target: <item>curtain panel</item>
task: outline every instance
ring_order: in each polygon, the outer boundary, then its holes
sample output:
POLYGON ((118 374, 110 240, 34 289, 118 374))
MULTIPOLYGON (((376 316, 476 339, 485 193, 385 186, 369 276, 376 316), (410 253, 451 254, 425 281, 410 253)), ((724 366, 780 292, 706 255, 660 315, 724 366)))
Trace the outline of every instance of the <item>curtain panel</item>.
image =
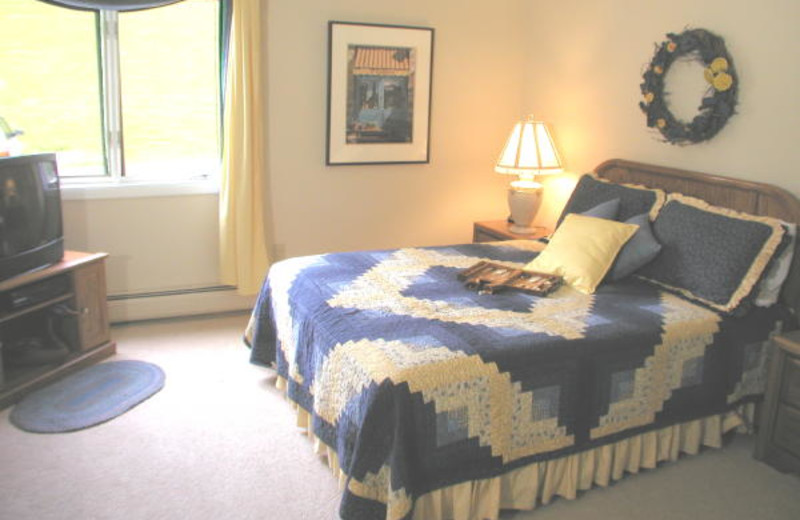
POLYGON ((220 258, 221 282, 235 286, 241 295, 257 294, 270 262, 266 232, 266 188, 264 112, 264 81, 261 64, 261 0, 235 0, 233 4, 230 40, 228 49, 224 117, 222 173, 219 204, 220 258))
POLYGON ((127 11, 147 9, 176 3, 183 0, 39 0, 47 3, 68 8, 84 10, 104 10, 127 11))

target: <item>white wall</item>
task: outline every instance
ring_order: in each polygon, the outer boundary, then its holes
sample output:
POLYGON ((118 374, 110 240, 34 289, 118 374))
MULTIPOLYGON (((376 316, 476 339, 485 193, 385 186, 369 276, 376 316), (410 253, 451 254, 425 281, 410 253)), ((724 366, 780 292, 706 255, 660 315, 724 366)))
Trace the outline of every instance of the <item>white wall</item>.
MULTIPOLYGON (((268 134, 264 143, 270 204, 268 225, 275 259, 318 252, 464 242, 471 241, 472 221, 506 216, 506 177, 492 173, 493 163, 512 124, 517 120, 522 99, 524 51, 523 47, 522 0, 474 2, 456 0, 389 2, 358 0, 270 0, 264 10, 265 46, 261 58, 265 61, 267 105, 268 134), (430 165, 412 165, 328 167, 324 166, 327 81, 327 33, 329 20, 424 26, 435 28, 430 165)), ((218 286, 217 195, 100 200, 65 200, 64 213, 67 246, 72 249, 109 252, 108 282, 113 320, 118 321, 248 307, 252 299, 237 299, 227 292, 205 292, 176 297, 170 293, 218 286), (144 293, 162 295, 137 298, 144 293)))
POLYGON ((140 293, 219 284, 217 278, 218 264, 216 243, 216 195, 133 198, 85 201, 64 200, 64 217, 67 223, 66 236, 67 247, 75 249, 98 249, 114 253, 108 262, 107 271, 111 294, 140 293))
MULTIPOLYGON (((472 221, 505 217, 507 179, 492 172, 493 163, 514 120, 529 111, 549 122, 570 172, 585 172, 607 158, 619 157, 778 184, 800 196, 800 177, 794 170, 800 162, 797 123, 800 102, 794 92, 800 75, 796 63, 800 42, 795 26, 800 16, 800 3, 795 0, 736 1, 538 0, 376 2, 372 0, 270 0, 264 10, 267 109, 266 156, 272 248, 276 259, 319 252, 469 242, 472 221), (333 20, 435 27, 430 165, 324 166, 327 77, 327 21, 333 20), (638 105, 641 74, 666 32, 679 32, 686 27, 706 28, 724 37, 741 79, 738 115, 710 142, 682 147, 665 144, 647 127, 638 105)), ((135 199, 65 201, 65 229, 69 248, 109 251, 109 294, 118 296, 188 290, 218 285, 216 195, 135 199)), ((248 306, 226 293, 211 292, 187 297, 167 296, 127 300, 115 319, 127 319, 248 306)), ((550 184, 540 223, 551 224, 564 201, 563 197, 575 176, 566 175, 550 184)))
POLYGON ((278 258, 323 251, 469 241, 471 221, 505 216, 505 179, 492 173, 493 162, 513 120, 529 112, 549 121, 570 174, 551 180, 539 224, 553 224, 577 175, 609 158, 618 157, 772 183, 800 195, 800 178, 793 171, 800 157, 796 119, 800 102, 792 93, 800 74, 793 64, 800 42, 794 24, 800 17, 800 3, 795 0, 737 1, 573 0, 510 0, 498 2, 416 1, 392 4, 354 0, 292 2, 281 0, 268 3, 269 143, 268 156, 273 207, 273 237, 278 258), (319 124, 325 111, 325 24, 329 19, 431 26, 436 28, 431 165, 426 166, 324 167, 325 129, 319 124), (639 108, 641 74, 667 32, 679 32, 688 27, 704 27, 724 37, 741 79, 738 112, 711 142, 681 147, 661 142, 658 134, 646 127, 644 115, 639 108))
POLYGON ((63 206, 65 244, 68 249, 109 252, 106 269, 111 319, 115 322, 180 315, 216 312, 247 308, 252 304, 252 298, 241 298, 230 290, 220 290, 217 239, 217 194, 179 196, 77 200, 66 194, 63 206))
MULTIPOLYGON (((570 172, 585 173, 607 158, 617 157, 776 184, 800 196, 800 154, 798 122, 800 99, 796 94, 799 78, 800 34, 796 29, 800 14, 800 3, 796 0, 766 0, 759 2, 747 0, 673 0, 669 2, 649 0, 541 0, 526 2, 528 27, 526 46, 528 52, 523 106, 550 122, 570 172), (644 115, 639 108, 641 75, 652 58, 656 43, 663 41, 667 32, 679 33, 686 28, 705 28, 723 37, 736 66, 740 81, 738 112, 711 141, 680 147, 661 142, 658 134, 647 128, 644 115)), ((551 188, 542 222, 551 223, 564 201, 562 195, 551 188)))
POLYGON ((268 137, 267 155, 272 209, 272 230, 277 258, 329 251, 470 242, 473 220, 505 217, 507 210, 505 190, 508 180, 492 172, 493 164, 513 123, 520 115, 524 56, 521 0, 482 2, 457 0, 382 2, 371 0, 271 0, 267 11, 268 137), (339 166, 325 167, 327 72, 327 33, 329 20, 433 27, 435 31, 431 128, 430 165, 339 166))

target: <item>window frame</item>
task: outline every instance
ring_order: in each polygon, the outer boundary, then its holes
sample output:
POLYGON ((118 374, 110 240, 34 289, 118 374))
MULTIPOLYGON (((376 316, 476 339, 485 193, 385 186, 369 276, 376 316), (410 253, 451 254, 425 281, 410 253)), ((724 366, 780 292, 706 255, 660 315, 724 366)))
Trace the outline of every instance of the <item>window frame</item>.
MULTIPOLYGON (((60 176, 62 198, 66 200, 82 200, 208 194, 219 192, 219 181, 221 173, 221 147, 219 167, 211 174, 201 174, 180 179, 136 179, 125 176, 124 151, 124 136, 122 126, 121 70, 119 48, 119 12, 115 10, 94 9, 97 40, 98 66, 101 85, 101 107, 103 160, 106 172, 101 175, 78 175, 60 176)), ((223 8, 223 0, 217 0, 221 13, 223 8)), ((220 89, 220 111, 222 111, 222 93, 220 89)), ((225 62, 220 61, 220 71, 225 62)))
POLYGON ((113 181, 120 181, 125 179, 124 171, 122 137, 121 75, 119 51, 119 23, 117 11, 99 10, 96 15, 99 53, 99 63, 101 82, 101 94, 103 117, 103 144, 106 173, 103 177, 108 178, 113 181))
POLYGON ((60 177, 60 190, 62 200, 96 200, 194 195, 218 194, 220 190, 219 175, 211 176, 200 179, 174 180, 164 181, 155 180, 137 181, 124 178, 118 181, 112 181, 107 175, 97 179, 90 177, 60 177))

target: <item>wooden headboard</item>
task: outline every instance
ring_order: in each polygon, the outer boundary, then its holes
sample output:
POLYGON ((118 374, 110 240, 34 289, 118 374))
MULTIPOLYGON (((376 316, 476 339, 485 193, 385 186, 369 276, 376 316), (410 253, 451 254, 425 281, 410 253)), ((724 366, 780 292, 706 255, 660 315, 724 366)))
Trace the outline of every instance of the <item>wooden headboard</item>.
MULTIPOLYGON (((696 197, 715 205, 755 215, 775 217, 787 222, 800 223, 800 201, 792 193, 773 185, 635 162, 619 159, 605 161, 594 169, 598 176, 618 183, 637 184, 653 188, 660 188, 667 192, 676 192, 696 197)), ((796 316, 800 316, 800 239, 795 245, 795 252, 791 269, 781 293, 781 301, 794 310, 796 316)))

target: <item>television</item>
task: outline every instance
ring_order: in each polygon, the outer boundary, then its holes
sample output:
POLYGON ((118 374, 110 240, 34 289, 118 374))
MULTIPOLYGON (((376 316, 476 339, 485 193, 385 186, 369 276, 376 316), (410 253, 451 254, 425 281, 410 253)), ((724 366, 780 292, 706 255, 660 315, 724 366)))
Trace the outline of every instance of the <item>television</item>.
POLYGON ((37 154, 0 158, 0 281, 59 262, 63 257, 63 235, 60 191, 56 155, 52 153, 37 154))

